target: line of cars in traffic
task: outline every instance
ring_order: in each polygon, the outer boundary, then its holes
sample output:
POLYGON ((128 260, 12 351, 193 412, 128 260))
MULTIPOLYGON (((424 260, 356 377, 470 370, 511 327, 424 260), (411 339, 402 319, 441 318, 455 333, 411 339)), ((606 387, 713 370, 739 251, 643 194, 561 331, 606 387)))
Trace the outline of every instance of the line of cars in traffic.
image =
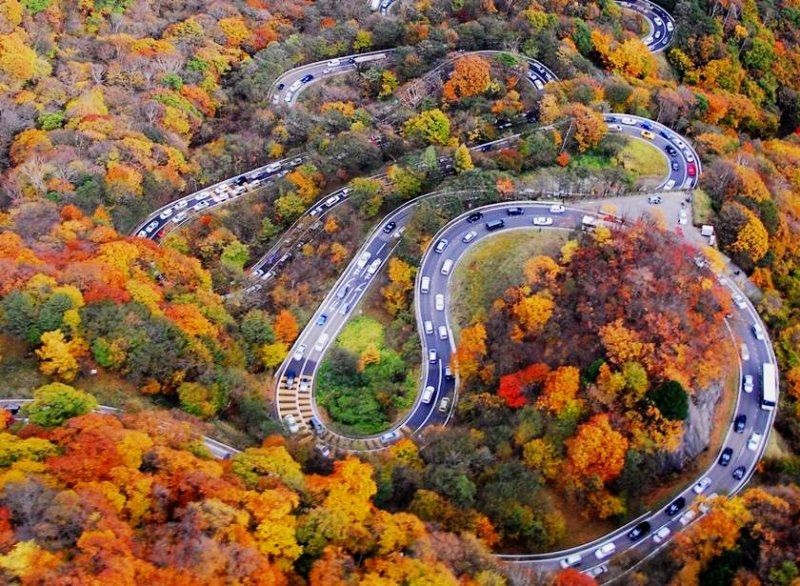
MULTIPOLYGON (((680 164, 677 159, 680 151, 686 162, 686 170, 687 180, 679 187, 690 188, 696 184, 698 171, 697 162, 692 149, 678 136, 664 128, 658 128, 651 122, 647 120, 639 120, 633 117, 625 116, 606 115, 605 119, 611 131, 622 132, 623 125, 640 128, 640 137, 652 141, 656 138, 656 133, 672 144, 665 145, 664 150, 670 157, 670 170, 675 171, 680 171, 680 164)), ((669 179, 663 186, 664 191, 675 188, 677 182, 673 179, 669 179)))
POLYGON ((260 186, 268 180, 284 176, 293 169, 303 164, 304 160, 301 155, 290 160, 275 162, 260 168, 232 178, 215 186, 207 188, 177 201, 159 211, 157 215, 135 234, 139 237, 145 238, 162 237, 161 229, 169 222, 178 225, 185 221, 191 212, 200 212, 212 206, 240 196, 260 186))

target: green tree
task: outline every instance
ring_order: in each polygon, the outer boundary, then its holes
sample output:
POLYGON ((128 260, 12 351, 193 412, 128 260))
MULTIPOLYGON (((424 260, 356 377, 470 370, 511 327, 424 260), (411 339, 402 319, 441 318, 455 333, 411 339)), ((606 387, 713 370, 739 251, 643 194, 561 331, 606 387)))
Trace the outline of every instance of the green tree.
POLYGON ((269 316, 264 310, 253 309, 246 314, 242 320, 240 330, 246 342, 251 345, 260 345, 272 343, 276 340, 274 331, 271 325, 269 316))
POLYGON ((238 240, 232 240, 224 249, 221 256, 221 262, 225 265, 241 270, 249 258, 250 255, 249 248, 238 240))
POLYGON ((275 203, 275 208, 280 221, 286 225, 290 224, 302 215, 307 207, 302 198, 292 191, 277 199, 275 203))
POLYGON ((97 407, 97 401, 93 396, 83 391, 62 383, 54 382, 35 389, 33 402, 24 407, 24 411, 27 415, 31 423, 45 427, 54 427, 60 425, 68 419, 88 413, 97 407))
POLYGON ((659 410, 664 417, 669 420, 685 420, 688 416, 688 395, 680 383, 671 379, 662 384, 657 388, 646 396, 659 410))
POLYGON ((388 170, 387 175, 393 186, 399 193, 408 198, 414 197, 418 195, 422 192, 423 184, 423 177, 421 173, 411 168, 392 165, 388 170))
POLYGON ((439 109, 434 109, 425 111, 410 119, 403 125, 403 133, 406 138, 420 140, 432 144, 436 144, 445 145, 449 142, 451 129, 450 121, 446 114, 439 109))

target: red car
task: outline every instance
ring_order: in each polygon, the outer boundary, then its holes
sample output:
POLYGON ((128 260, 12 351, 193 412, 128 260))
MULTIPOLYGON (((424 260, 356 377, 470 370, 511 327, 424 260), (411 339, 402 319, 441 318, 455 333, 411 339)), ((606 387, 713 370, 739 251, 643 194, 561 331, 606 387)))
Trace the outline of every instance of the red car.
POLYGON ((697 176, 696 175, 697 169, 695 164, 694 162, 690 162, 687 166, 687 174, 691 177, 697 176))

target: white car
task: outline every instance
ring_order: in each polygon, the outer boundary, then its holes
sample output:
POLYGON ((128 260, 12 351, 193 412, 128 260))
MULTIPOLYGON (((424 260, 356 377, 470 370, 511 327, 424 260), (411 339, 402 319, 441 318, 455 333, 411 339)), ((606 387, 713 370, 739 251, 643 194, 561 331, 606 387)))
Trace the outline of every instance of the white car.
POLYGON ((682 225, 687 225, 688 223, 688 216, 686 211, 685 210, 681 210, 679 217, 679 224, 682 225))
POLYGON ((293 355, 293 360, 297 361, 301 360, 306 349, 306 345, 304 344, 300 344, 296 350, 293 355))
MULTIPOLYGON (((220 185, 214 189, 214 192, 218 194, 222 194, 224 192, 228 189, 228 185, 220 185)), ((208 193, 205 193, 205 197, 208 197, 208 193)))
POLYGON ((649 36, 645 38, 644 37, 643 42, 646 45, 652 44, 654 40, 653 36, 649 36))
POLYGON ((621 120, 622 123, 626 125, 633 126, 637 125, 637 121, 633 118, 629 117, 623 117, 621 120))
POLYGON ((750 437, 747 444, 747 448, 752 451, 756 451, 761 443, 762 435, 756 432, 753 432, 750 437))
POLYGON ((670 33, 671 32, 674 30, 674 26, 671 21, 668 21, 666 24, 667 29, 670 33))
POLYGON ((438 358, 438 353, 436 349, 430 349, 429 351, 428 358, 430 363, 434 363, 437 362, 438 358))
POLYGON ((543 90, 544 89, 544 85, 541 80, 537 79, 534 79, 533 82, 535 87, 539 90, 543 90))
POLYGON ((177 214, 172 218, 172 222, 176 224, 180 223, 182 221, 186 218, 188 212, 184 211, 177 214))
POLYGON ((741 343, 741 356, 743 360, 747 361, 750 359, 749 350, 747 345, 743 343, 742 345, 741 343))
POLYGON ((761 328, 758 324, 753 324, 752 329, 752 331, 756 339, 761 341, 765 339, 763 330, 761 328))
POLYGON ((582 573, 590 577, 595 578, 600 575, 608 571, 608 567, 604 564, 587 570, 582 573))
POLYGON ((733 300, 736 306, 740 309, 746 309, 747 305, 743 297, 739 293, 735 293, 732 297, 733 300))
POLYGON ((188 200, 184 199, 177 202, 174 206, 177 209, 182 209, 188 206, 188 200))
POLYGON ((564 213, 566 209, 564 205, 558 204, 554 204, 549 207, 549 212, 553 214, 559 214, 564 213))
POLYGON ((290 433, 294 434, 298 432, 300 428, 296 420, 292 414, 288 414, 284 417, 284 421, 290 433))
POLYGON ((356 269, 359 271, 363 269, 367 264, 367 263, 371 257, 371 252, 365 251, 359 258, 356 264, 356 269))
POLYGON ((287 104, 292 102, 291 101, 293 96, 293 92, 289 91, 287 91, 285 95, 284 100, 287 104))
POLYGON ((290 92, 294 92, 298 90, 302 85, 302 81, 298 80, 296 81, 290 85, 289 90, 290 92))
POLYGON ((676 183, 674 179, 671 179, 666 182, 664 186, 664 190, 670 190, 675 187, 675 183, 676 183))
POLYGON ((657 16, 655 16, 654 19, 655 23, 659 25, 663 25, 663 22, 661 18, 657 16))
POLYGON ((608 130, 612 132, 623 132, 623 127, 619 124, 611 123, 609 124, 608 125, 608 130))
POLYGON ((535 217, 533 220, 533 224, 537 226, 548 226, 553 224, 553 219, 548 217, 535 217))
POLYGON ((195 211, 199 211, 209 207, 209 202, 207 201, 201 201, 194 205, 193 208, 195 211))
POLYGON ((172 215, 173 211, 172 208, 168 208, 162 212, 159 216, 160 219, 164 220, 168 218, 172 215))
POLYGON ((330 67, 336 67, 340 65, 341 63, 340 59, 336 58, 329 61, 328 60, 327 66, 330 67))
POLYGON ((148 235, 146 231, 144 230, 140 230, 137 234, 138 237, 143 238, 148 238, 148 235))
POLYGON ((566 569, 572 567, 576 567, 582 564, 582 556, 579 554, 573 554, 569 556, 560 560, 560 564, 561 568, 566 569))
MULTIPOLYGON (((210 197, 212 193, 205 191, 200 193, 195 197, 196 201, 199 201, 204 200, 210 197)), ((218 189, 217 193, 221 193, 221 191, 225 189, 220 187, 221 188, 216 188, 218 189)))
POLYGON ((612 542, 607 542, 599 547, 595 552, 595 557, 599 560, 601 560, 608 557, 614 553, 616 549, 616 545, 612 542))
POLYGON ((658 530, 653 536, 653 541, 658 544, 662 543, 671 533, 671 530, 665 526, 658 530))
POLYGON ((444 295, 442 294, 439 294, 435 295, 435 307, 437 311, 443 311, 444 309, 444 295))
POLYGON ((688 525, 697 515, 697 511, 693 509, 690 509, 683 514, 679 519, 679 521, 684 527, 688 525))
POLYGON ((272 101, 273 105, 277 105, 278 104, 280 100, 280 96, 279 94, 275 94, 273 97, 272 101))
POLYGON ((754 388, 754 380, 752 375, 745 375, 744 377, 743 390, 747 393, 751 393, 754 388))
POLYGON ((146 226, 145 230, 147 233, 151 233, 159 226, 158 221, 155 221, 151 222, 146 226))
POLYGON ((440 401, 438 408, 439 412, 443 413, 447 412, 449 405, 450 401, 450 397, 443 397, 440 401))
POLYGON ((709 487, 711 483, 711 479, 708 477, 704 477, 694 485, 693 490, 697 495, 701 494, 709 487))
POLYGON ((472 241, 477 235, 477 232, 473 230, 474 231, 469 231, 462 239, 463 243, 468 243, 472 241))
POLYGON ((370 277, 374 275, 377 271, 381 265, 382 261, 382 259, 378 258, 376 258, 370 265, 367 270, 367 276, 370 277))
POLYGON ((435 390, 433 386, 427 386, 424 391, 421 398, 421 402, 424 404, 429 404, 433 397, 435 390))

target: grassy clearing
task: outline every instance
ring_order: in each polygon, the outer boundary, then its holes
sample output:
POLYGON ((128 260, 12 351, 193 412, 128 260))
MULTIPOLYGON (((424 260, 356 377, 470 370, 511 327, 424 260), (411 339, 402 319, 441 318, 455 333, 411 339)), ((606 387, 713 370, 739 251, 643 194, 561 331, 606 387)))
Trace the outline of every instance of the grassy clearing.
POLYGON ((523 267, 525 262, 533 256, 544 254, 557 255, 560 248, 567 238, 567 232, 560 230, 532 230, 519 230, 498 235, 488 239, 466 254, 455 270, 449 287, 452 301, 453 323, 456 329, 466 326, 478 316, 485 314, 495 300, 502 297, 505 290, 524 281, 523 267))
POLYGON ((668 171, 667 160, 659 150, 651 144, 640 140, 632 140, 628 141, 627 145, 617 156, 618 163, 622 165, 624 169, 633 173, 639 176, 649 176, 664 177, 668 171))
POLYGON ((715 215, 713 211, 710 198, 707 193, 700 189, 696 189, 692 195, 693 221, 695 225, 697 225, 713 223, 713 219, 715 215))
POLYGON ((358 354, 359 354, 372 343, 380 350, 384 348, 385 344, 385 336, 383 324, 373 318, 364 316, 353 319, 350 321, 339 335, 337 341, 337 346, 358 354))

